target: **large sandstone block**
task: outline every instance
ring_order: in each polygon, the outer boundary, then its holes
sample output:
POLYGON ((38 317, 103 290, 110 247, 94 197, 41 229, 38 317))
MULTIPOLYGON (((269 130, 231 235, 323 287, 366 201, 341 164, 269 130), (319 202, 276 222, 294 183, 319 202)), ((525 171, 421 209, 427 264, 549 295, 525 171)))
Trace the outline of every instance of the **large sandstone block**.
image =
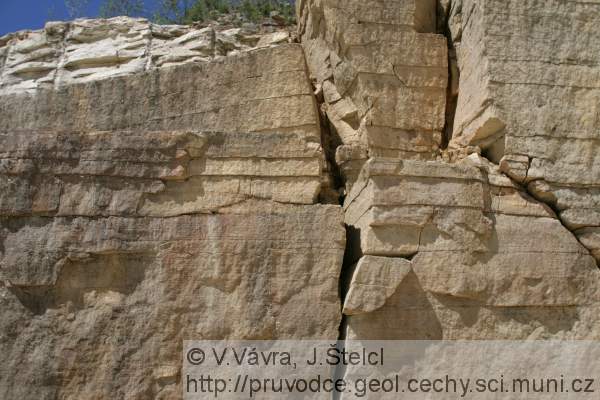
POLYGON ((397 289, 404 279, 411 271, 411 265, 410 261, 400 258, 365 256, 354 266, 351 281, 345 295, 343 310, 344 315, 354 315, 372 312, 384 306, 388 299, 393 296, 397 289))
POLYGON ((370 159, 344 205, 346 222, 351 227, 350 246, 354 247, 353 260, 359 260, 346 299, 347 324, 345 330, 348 339, 507 339, 540 338, 597 338, 598 319, 595 315, 600 307, 599 272, 591 255, 561 223, 549 208, 530 197, 499 171, 498 167, 479 157, 472 156, 457 164, 385 159, 370 159), (391 274, 392 262, 400 263, 403 269, 391 274), (379 271, 378 282, 372 278, 373 271, 379 271), (403 272, 408 262, 409 273, 403 272))
POLYGON ((107 398, 117 393, 127 393, 128 398, 160 398, 180 395, 181 346, 184 339, 281 339, 336 339, 341 316, 337 288, 345 242, 340 208, 333 206, 281 206, 260 202, 252 206, 214 215, 193 215, 169 218, 81 217, 33 217, 3 218, 0 223, 0 238, 3 248, 0 260, 1 288, 0 349, 2 353, 0 392, 1 398, 107 398), (167 366, 174 370, 165 382, 154 377, 155 372, 167 366), (29 359, 27 368, 23 368, 23 359, 29 359))
POLYGON ((402 257, 412 256, 420 251, 429 251, 442 248, 449 251, 477 251, 482 239, 489 235, 491 222, 482 212, 489 201, 486 197, 484 176, 478 169, 441 163, 406 160, 400 161, 392 159, 370 159, 365 165, 360 177, 347 198, 344 206, 346 223, 354 228, 351 238, 355 255, 395 256, 402 257))
MULTIPOLYGON (((204 64, 191 64, 66 86, 58 90, 42 89, 29 93, 10 93, 0 97, 2 168, 2 212, 7 216, 40 215, 87 215, 158 216, 197 212, 208 212, 252 198, 269 199, 285 203, 313 204, 320 189, 318 180, 322 178, 319 122, 307 77, 301 47, 296 44, 249 51, 204 64)), ((115 30, 128 33, 129 23, 144 23, 138 20, 116 19, 103 24, 97 21, 76 21, 69 34, 84 44, 115 30)), ((176 27, 162 27, 161 36, 175 35, 176 27)))
MULTIPOLYGON (((593 200, 600 178, 597 141, 600 124, 598 109, 600 102, 598 25, 600 21, 600 4, 596 2, 585 3, 553 1, 542 4, 536 1, 463 0, 453 3, 450 27, 456 49, 461 76, 453 137, 450 147, 456 149, 477 145, 512 178, 529 186, 530 192, 555 208, 566 225, 571 227, 578 224, 571 216, 592 211, 598 207, 593 200)), ((600 242, 588 235, 590 231, 597 231, 599 226, 592 220, 575 233, 596 255, 600 242)))
MULTIPOLYGON (((28 91, 16 83, 0 88, 0 354, 0 398, 99 399, 123 396, 130 399, 181 399, 181 354, 183 339, 337 339, 342 315, 338 286, 345 246, 345 232, 341 207, 316 204, 325 179, 319 122, 301 46, 288 44, 251 50, 206 62, 193 63, 206 33, 189 28, 163 27, 151 57, 137 46, 156 33, 146 22, 130 19, 110 21, 75 21, 66 33, 69 71, 56 70, 62 81, 40 86, 40 79, 27 79, 28 91), (140 68, 142 58, 171 68, 140 68), (112 61, 122 63, 122 76, 112 70, 112 61)), ((213 37, 215 49, 228 40, 223 32, 213 37)), ((9 54, 15 51, 14 37, 8 41, 9 54)), ((37 34, 25 34, 24 40, 30 40, 37 34)))

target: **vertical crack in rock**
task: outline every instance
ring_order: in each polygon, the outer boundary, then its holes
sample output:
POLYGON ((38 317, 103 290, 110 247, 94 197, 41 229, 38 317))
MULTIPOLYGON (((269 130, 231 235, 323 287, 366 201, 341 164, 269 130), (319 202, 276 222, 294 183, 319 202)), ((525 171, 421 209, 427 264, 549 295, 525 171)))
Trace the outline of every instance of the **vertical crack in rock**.
POLYGON ((492 49, 504 49, 478 37, 498 30, 487 14, 502 8, 498 1, 403 1, 385 26, 369 20, 369 15, 385 15, 377 3, 348 1, 343 8, 335 8, 329 1, 299 1, 300 34, 311 76, 323 94, 322 107, 337 140, 336 160, 345 183, 344 209, 348 244, 339 289, 345 313, 340 328, 340 339, 448 339, 552 337, 587 337, 594 331, 576 326, 581 314, 594 313, 598 275, 593 258, 565 229, 552 210, 506 176, 503 165, 510 162, 513 169, 521 161, 512 150, 516 122, 507 116, 503 105, 507 93, 497 91, 489 75, 503 71, 501 64, 491 68, 486 58, 492 49), (557 323, 556 312, 562 313, 561 323, 557 323), (419 24, 410 18, 418 13, 419 24), (348 119, 356 118, 357 124, 348 123, 348 119))
MULTIPOLYGON (((388 4, 352 0, 338 8, 334 2, 306 0, 297 2, 299 30, 322 119, 323 145, 333 170, 340 173, 333 178, 345 189, 340 199, 345 211, 347 235, 346 250, 340 281, 339 297, 344 305, 339 340, 346 340, 349 316, 369 313, 382 307, 412 270, 411 261, 421 249, 424 227, 432 223, 434 211, 424 207, 412 215, 393 202, 389 204, 379 198, 387 197, 392 199, 399 194, 379 192, 373 188, 378 185, 393 192, 395 182, 401 187, 404 177, 395 175, 395 166, 382 160, 436 160, 439 150, 445 148, 449 139, 444 132, 451 129, 445 121, 446 102, 452 102, 455 96, 448 84, 448 76, 451 69, 446 41, 437 31, 436 0, 393 2, 398 9, 390 14, 388 4), (394 183, 379 182, 379 176, 394 183)), ((405 172, 407 177, 420 168, 417 163, 405 172)), ((407 188, 409 198, 416 188, 407 188)), ((453 106, 447 113, 452 116, 453 106)))
POLYGON ((343 306, 353 277, 355 264, 352 259, 353 253, 349 239, 351 233, 347 232, 353 228, 346 225, 346 248, 339 280, 339 290, 338 295, 340 299, 340 303, 341 307, 340 310, 342 317, 338 331, 338 341, 344 342, 345 338, 347 322, 347 318, 343 311, 343 306))
POLYGON ((451 0, 438 0, 437 9, 437 32, 445 36, 447 41, 448 49, 448 81, 446 105, 445 118, 441 148, 443 151, 447 148, 452 137, 455 116, 457 107, 457 103, 460 84, 460 72, 457 65, 457 60, 455 42, 460 40, 460 36, 453 37, 450 27, 451 6, 456 6, 456 2, 453 3, 451 0))
POLYGON ((313 81, 311 83, 314 90, 314 94, 320 126, 321 134, 321 144, 323 148, 324 156, 324 180, 319 197, 320 202, 326 204, 334 204, 343 205, 344 199, 344 188, 345 184, 343 175, 336 160, 336 150, 342 143, 340 138, 332 124, 327 114, 327 110, 324 98, 323 89, 322 85, 313 81))
POLYGON ((387 157, 404 159, 435 160, 442 145, 448 74, 447 44, 444 36, 436 34, 436 0, 396 2, 369 2, 353 0, 344 3, 342 8, 335 2, 307 0, 297 3, 299 36, 303 46, 311 77, 323 98, 322 108, 339 143, 336 150, 336 161, 344 177, 346 194, 350 191, 364 164, 371 157, 387 157), (390 7, 398 8, 391 12, 390 7))

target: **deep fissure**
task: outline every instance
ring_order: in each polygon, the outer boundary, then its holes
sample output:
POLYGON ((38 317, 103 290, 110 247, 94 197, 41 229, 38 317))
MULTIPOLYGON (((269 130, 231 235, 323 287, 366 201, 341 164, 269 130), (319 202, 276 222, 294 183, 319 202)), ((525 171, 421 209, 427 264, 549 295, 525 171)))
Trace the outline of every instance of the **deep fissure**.
POLYGON ((455 45, 449 25, 449 21, 451 10, 455 3, 451 3, 445 7, 438 0, 437 5, 437 33, 443 35, 446 39, 448 50, 448 82, 446 92, 446 105, 444 126, 442 134, 441 150, 447 149, 452 136, 454 123, 458 102, 458 96, 460 81, 460 72, 457 66, 457 57, 455 45))

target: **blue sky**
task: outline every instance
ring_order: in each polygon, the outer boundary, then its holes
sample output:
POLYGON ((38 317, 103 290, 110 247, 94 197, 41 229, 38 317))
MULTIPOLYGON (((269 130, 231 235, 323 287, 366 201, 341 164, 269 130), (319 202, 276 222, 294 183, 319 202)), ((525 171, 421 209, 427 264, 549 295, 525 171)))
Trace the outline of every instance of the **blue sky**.
MULTIPOLYGON (((0 0, 0 36, 6 33, 26 29, 39 29, 43 27, 45 22, 49 20, 70 20, 63 0, 0 0)), ((86 16, 91 17, 97 17, 101 0, 90 0, 86 16)), ((154 10, 156 6, 157 0, 145 0, 147 10, 154 10)))

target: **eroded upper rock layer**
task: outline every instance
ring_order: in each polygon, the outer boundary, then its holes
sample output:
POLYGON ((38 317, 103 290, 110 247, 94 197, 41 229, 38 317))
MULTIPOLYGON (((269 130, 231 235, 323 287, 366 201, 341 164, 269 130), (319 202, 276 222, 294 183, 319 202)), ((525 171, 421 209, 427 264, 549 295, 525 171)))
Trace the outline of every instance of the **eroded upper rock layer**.
POLYGON ((537 1, 462 0, 453 2, 450 14, 450 28, 457 53, 460 72, 460 88, 451 148, 460 150, 470 146, 478 146, 487 157, 500 165, 503 171, 517 181, 528 186, 528 190, 539 199, 553 206, 566 226, 600 259, 598 200, 599 196, 600 172, 598 157, 600 86, 600 43, 597 26, 600 22, 600 5, 597 1, 583 2, 550 1, 543 4, 537 1))
POLYGON ((71 22, 48 22, 43 30, 18 32, 0 38, 0 93, 24 91, 33 91, 39 88, 57 88, 70 84, 90 81, 111 77, 135 74, 157 68, 193 62, 203 62, 255 48, 280 43, 286 43, 290 40, 288 32, 284 30, 262 35, 257 32, 241 28, 224 29, 218 26, 199 29, 194 27, 174 25, 155 25, 144 19, 117 17, 106 20, 79 19, 71 22))

